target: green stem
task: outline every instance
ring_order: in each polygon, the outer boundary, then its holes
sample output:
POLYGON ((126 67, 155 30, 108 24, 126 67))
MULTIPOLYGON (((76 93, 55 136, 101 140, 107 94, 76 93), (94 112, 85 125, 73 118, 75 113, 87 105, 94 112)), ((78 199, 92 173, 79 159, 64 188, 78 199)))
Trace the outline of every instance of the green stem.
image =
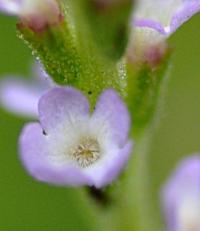
POLYGON ((152 135, 150 129, 147 129, 141 138, 137 140, 134 149, 134 153, 130 161, 126 172, 126 176, 123 181, 121 187, 121 192, 122 190, 118 211, 118 216, 120 221, 117 226, 119 228, 116 230, 137 231, 161 231, 160 226, 156 219, 154 215, 154 211, 152 207, 151 195, 150 190, 151 181, 148 166, 148 159, 150 148, 150 143, 152 135))
POLYGON ((122 230, 129 231, 158 231, 162 230, 162 226, 156 210, 154 204, 152 192, 152 187, 150 166, 150 162, 151 143, 161 115, 161 110, 163 102, 163 98, 167 85, 170 56, 168 53, 162 63, 156 70, 152 70, 146 66, 144 66, 140 69, 132 70, 132 74, 128 68, 128 95, 127 100, 131 114, 133 123, 132 132, 132 136, 135 142, 134 147, 134 152, 129 161, 128 166, 120 183, 120 190, 117 194, 119 200, 116 206, 116 210, 114 216, 114 220, 118 221, 115 228, 120 231, 122 230))

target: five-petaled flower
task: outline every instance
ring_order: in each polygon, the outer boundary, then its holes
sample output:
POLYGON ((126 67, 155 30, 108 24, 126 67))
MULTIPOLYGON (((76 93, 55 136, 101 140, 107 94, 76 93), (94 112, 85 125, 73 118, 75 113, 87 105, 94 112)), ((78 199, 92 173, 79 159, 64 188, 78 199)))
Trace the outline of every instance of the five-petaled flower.
POLYGON ((195 155, 182 161, 178 167, 175 172, 167 183, 163 188, 161 196, 162 198, 163 206, 169 231, 200 231, 200 155, 195 155))
POLYGON ((46 26, 53 25, 59 23, 62 17, 61 16, 61 12, 58 4, 56 0, 0 0, 0 11, 13 15, 15 15, 19 16, 23 24, 27 25, 31 28, 38 31, 43 30, 46 26))
POLYGON ((130 59, 138 61, 145 61, 149 62, 153 64, 159 61, 160 58, 164 55, 166 48, 166 39, 174 32, 185 22, 191 18, 192 16, 200 11, 200 0, 139 0, 136 4, 133 14, 133 30, 132 41, 128 50, 129 52, 128 54, 130 59))
POLYGON ((115 91, 111 89, 105 90, 101 95, 98 101, 94 112, 90 115, 88 99, 79 91, 73 88, 67 87, 55 87, 42 96, 38 106, 40 121, 41 124, 37 123, 33 123, 26 125, 22 132, 20 139, 20 152, 21 158, 25 167, 33 177, 41 181, 61 185, 71 185, 73 186, 86 185, 94 186, 98 188, 105 186, 114 180, 127 162, 132 149, 132 143, 128 138, 130 123, 129 114, 125 105, 115 91))

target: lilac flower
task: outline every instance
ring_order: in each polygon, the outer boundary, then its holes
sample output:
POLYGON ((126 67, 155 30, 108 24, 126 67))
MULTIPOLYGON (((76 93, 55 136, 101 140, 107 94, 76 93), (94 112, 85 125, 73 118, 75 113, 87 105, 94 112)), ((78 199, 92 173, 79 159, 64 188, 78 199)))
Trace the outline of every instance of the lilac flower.
POLYGON ((35 30, 41 30, 45 27, 49 25, 56 24, 60 21, 61 17, 61 14, 60 9, 56 0, 0 0, 0 10, 4 12, 12 15, 16 15, 20 17, 22 22, 30 27, 35 30))
POLYGON ((34 118, 38 117, 38 112, 37 107, 39 99, 44 92, 52 86, 54 85, 52 81, 45 72, 42 67, 42 66, 38 63, 34 65, 33 70, 34 76, 33 80, 25 80, 24 78, 16 77, 7 77, 4 79, 0 81, 0 105, 3 107, 7 110, 15 114, 34 118))
POLYGON ((200 11, 200 0, 164 0, 166 1, 160 0, 139 0, 135 10, 134 21, 134 25, 139 27, 148 28, 155 30, 166 37, 173 33, 173 32, 196 13, 200 11))
POLYGON ((182 161, 163 189, 162 196, 163 206, 169 231, 200 231, 200 155, 196 155, 186 159, 182 161))
POLYGON ((21 158, 25 167, 32 176, 41 181, 59 185, 71 185, 73 186, 86 185, 94 186, 98 188, 102 187, 112 182, 120 172, 128 160, 132 147, 132 142, 127 140, 130 124, 129 114, 126 107, 114 90, 109 89, 104 91, 100 97, 93 113, 89 114, 89 103, 85 96, 79 91, 73 88, 67 87, 55 87, 42 96, 39 102, 38 109, 39 111, 40 123, 33 123, 26 125, 22 132, 20 139, 20 148, 21 158))
POLYGON ((181 26, 185 22, 190 19, 193 15, 200 11, 200 0, 139 0, 135 7, 135 10, 133 16, 133 40, 130 46, 129 53, 129 59, 136 59, 153 62, 159 61, 159 58, 162 57, 165 52, 166 48, 165 40, 181 26))

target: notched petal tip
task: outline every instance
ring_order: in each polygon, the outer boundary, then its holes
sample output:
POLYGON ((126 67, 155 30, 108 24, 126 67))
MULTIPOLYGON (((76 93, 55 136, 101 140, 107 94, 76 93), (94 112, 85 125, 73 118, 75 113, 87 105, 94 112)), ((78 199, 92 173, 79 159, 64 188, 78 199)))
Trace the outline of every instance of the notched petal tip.
POLYGON ((38 108, 40 120, 42 125, 44 129, 48 132, 49 128, 50 130, 54 128, 60 123, 61 123, 65 120, 71 120, 69 119, 73 117, 75 118, 87 115, 89 112, 89 103, 87 99, 80 91, 70 87, 54 87, 43 95, 39 101, 38 108))
POLYGON ((131 122, 129 113, 127 107, 115 90, 111 89, 106 89, 100 96, 97 102, 96 108, 93 114, 93 118, 98 118, 108 124, 108 125, 113 136, 113 141, 114 139, 116 143, 118 143, 119 147, 123 147, 128 138, 130 127, 131 122))

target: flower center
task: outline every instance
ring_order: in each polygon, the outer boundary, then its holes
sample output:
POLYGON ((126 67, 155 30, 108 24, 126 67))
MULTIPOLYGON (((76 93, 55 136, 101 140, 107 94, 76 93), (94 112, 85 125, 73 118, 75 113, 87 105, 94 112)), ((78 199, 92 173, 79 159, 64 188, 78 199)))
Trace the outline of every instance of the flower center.
POLYGON ((73 148, 71 150, 71 155, 77 162, 80 167, 87 167, 93 163, 100 158, 100 147, 99 142, 95 139, 90 137, 86 137, 81 139, 79 144, 73 148))

